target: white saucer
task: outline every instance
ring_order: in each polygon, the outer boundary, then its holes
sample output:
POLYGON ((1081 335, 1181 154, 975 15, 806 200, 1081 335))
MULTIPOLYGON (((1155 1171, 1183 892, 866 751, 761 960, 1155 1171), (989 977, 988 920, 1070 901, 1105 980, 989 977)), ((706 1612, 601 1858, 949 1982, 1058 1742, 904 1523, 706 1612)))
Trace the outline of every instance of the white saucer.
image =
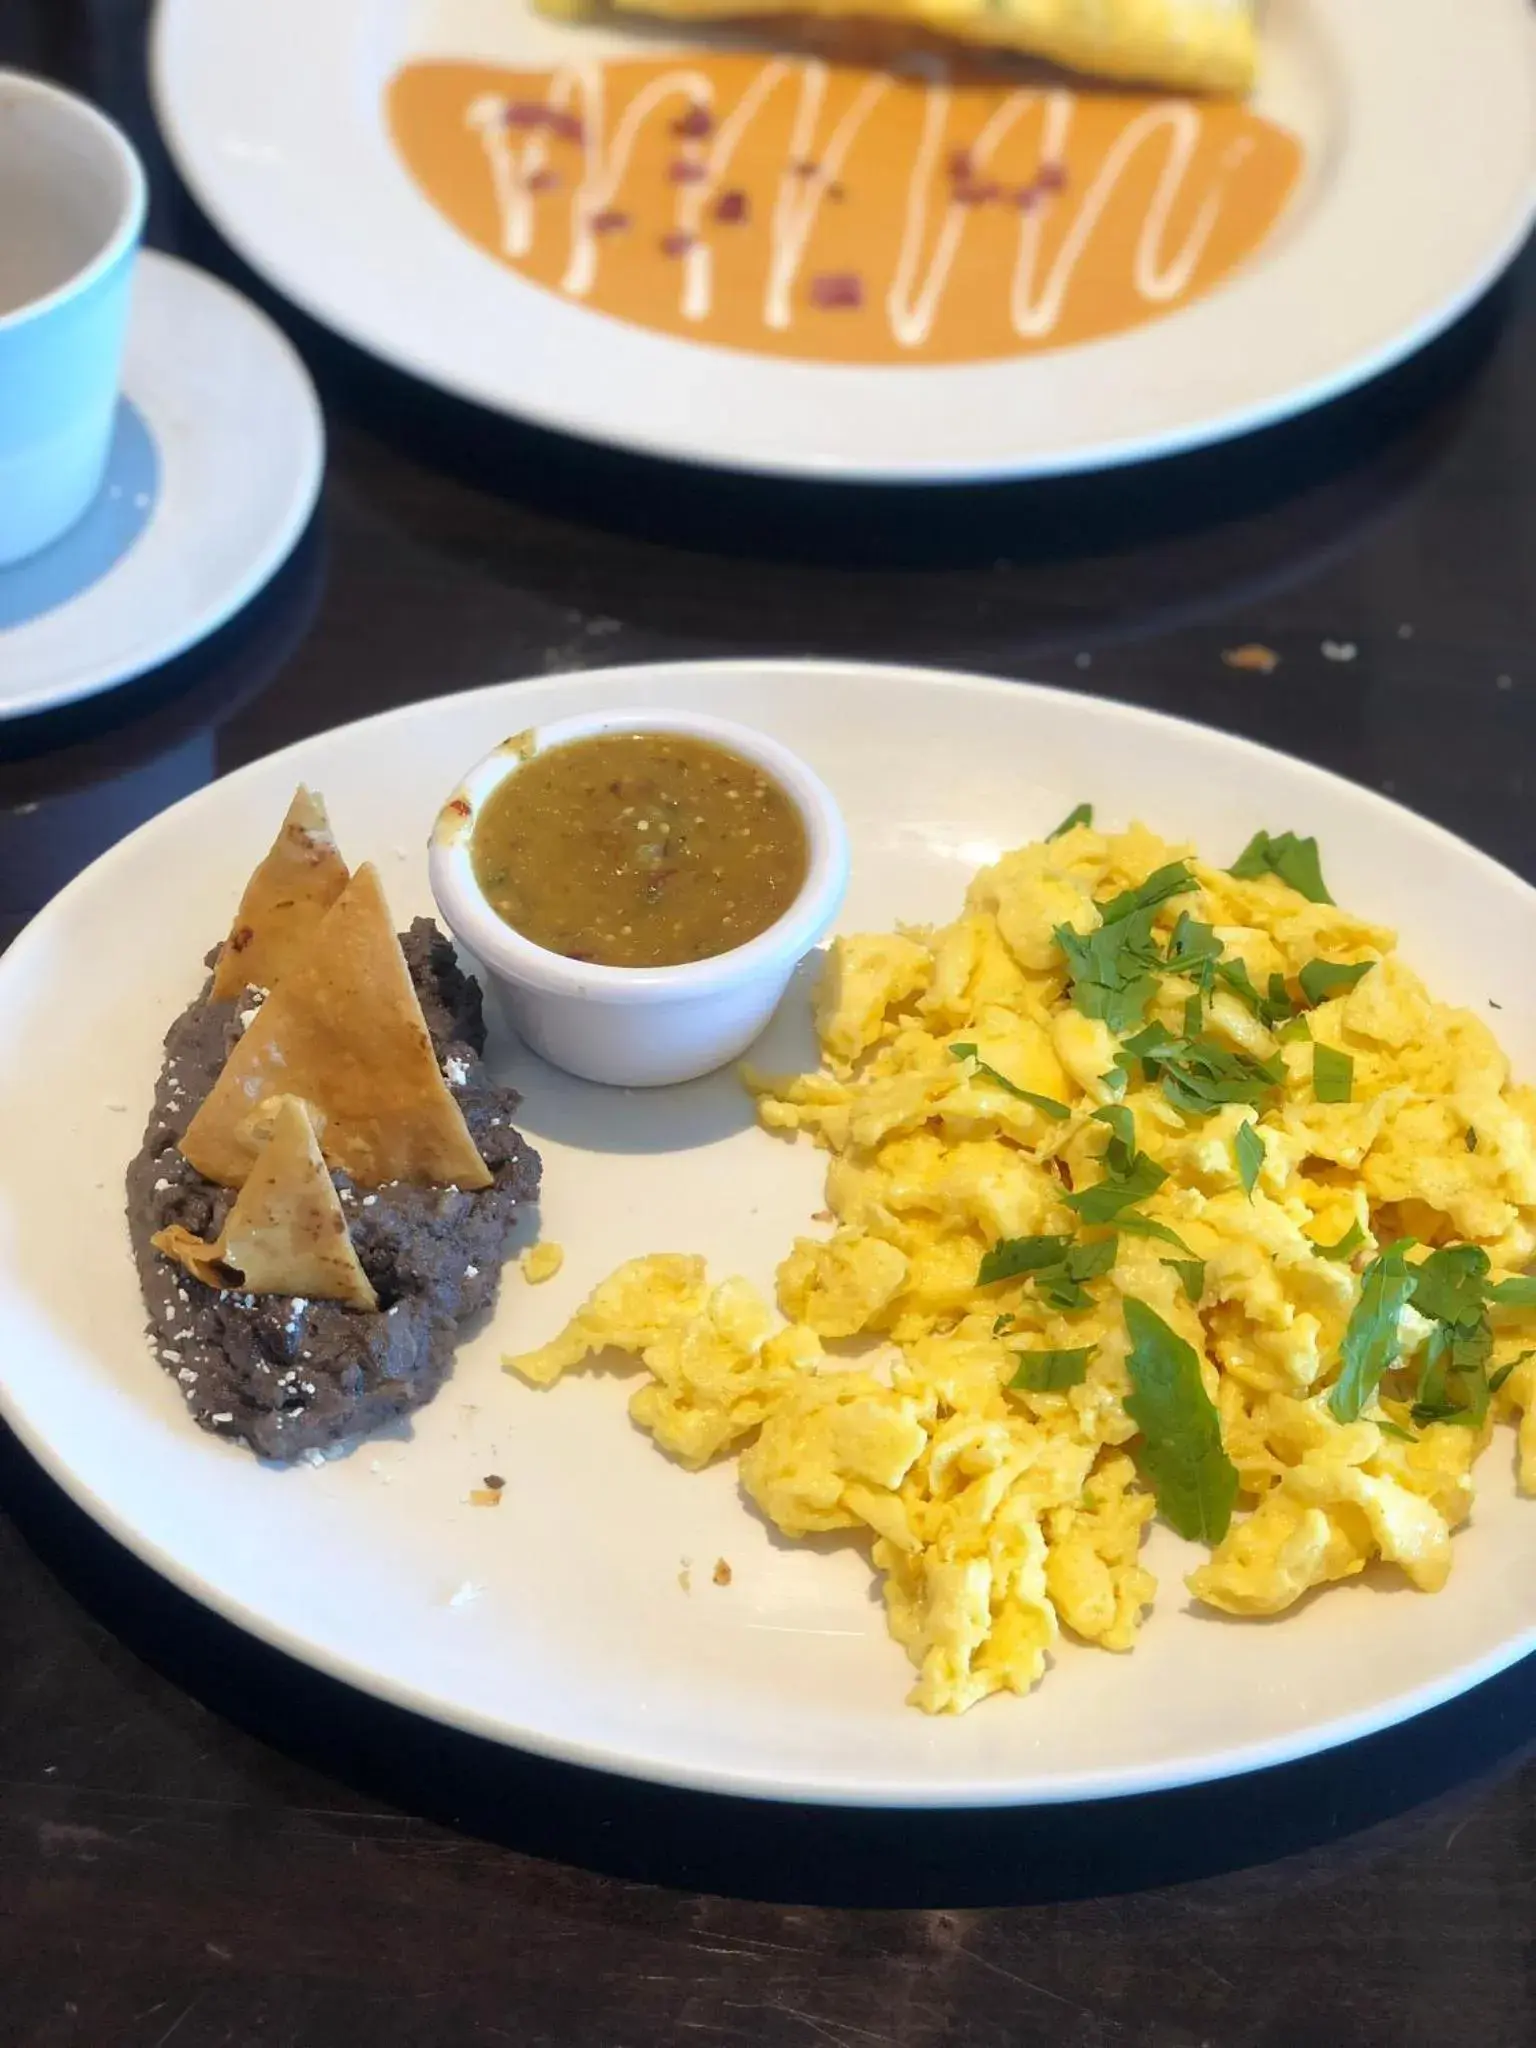
POLYGON ((323 471, 324 429, 317 397, 298 355, 268 318, 224 284, 166 255, 145 251, 137 272, 118 433, 102 494, 80 525, 44 553, 0 572, 0 721, 56 707, 118 685, 176 656, 223 624, 258 592, 289 553, 311 514, 323 471))

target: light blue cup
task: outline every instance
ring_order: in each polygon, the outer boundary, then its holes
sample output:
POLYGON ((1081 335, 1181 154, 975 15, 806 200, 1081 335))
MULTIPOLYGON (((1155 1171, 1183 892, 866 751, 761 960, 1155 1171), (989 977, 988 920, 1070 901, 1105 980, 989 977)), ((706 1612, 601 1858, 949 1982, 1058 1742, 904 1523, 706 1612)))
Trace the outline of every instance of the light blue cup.
POLYGON ((0 70, 0 567, 21 560, 54 542, 82 517, 101 487, 114 424, 134 265, 146 208, 146 182, 139 160, 122 132, 88 104, 26 74, 0 70))

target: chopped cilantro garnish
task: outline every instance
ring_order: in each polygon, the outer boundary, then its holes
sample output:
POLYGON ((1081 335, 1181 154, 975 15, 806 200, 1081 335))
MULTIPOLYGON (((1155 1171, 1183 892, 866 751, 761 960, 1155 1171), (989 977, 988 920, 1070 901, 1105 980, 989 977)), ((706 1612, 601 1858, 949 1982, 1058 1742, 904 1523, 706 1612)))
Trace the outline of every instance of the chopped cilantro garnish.
POLYGON ((1252 839, 1228 872, 1238 879, 1251 879, 1267 873, 1274 874, 1311 902, 1332 904, 1333 900, 1322 878, 1316 838, 1302 838, 1289 831, 1275 836, 1261 830, 1252 839))
POLYGON ((1079 803, 1046 837, 1049 842, 1062 836, 1078 825, 1092 826, 1095 810, 1090 802, 1079 803))
POLYGON ((1157 987, 1156 974, 1164 964, 1152 935, 1154 909, 1148 909, 1083 935, 1064 925, 1055 929, 1054 937, 1067 959, 1072 1003, 1083 1016, 1104 1021, 1111 1031, 1120 1035, 1141 1023, 1157 987))
POLYGON ((1024 1089, 981 1058, 974 1043, 954 1043, 950 1047, 951 1055, 958 1060, 974 1060, 977 1074, 1056 1121, 1065 1120, 1070 1116, 1070 1108, 1053 1098, 1024 1089))
POLYGON ((1183 1254, 1190 1255, 1190 1249, 1171 1228, 1155 1220, 1131 1211, 1119 1213, 1115 1220, 1116 1229, 1125 1233, 1144 1237, 1172 1245, 1183 1254))
POLYGON ((1339 1262, 1349 1258, 1365 1243, 1365 1233, 1357 1219, 1333 1245, 1314 1244, 1314 1250, 1319 1257, 1339 1262))
POLYGON ((1288 1020, 1279 1027, 1276 1036, 1281 1043, 1310 1040, 1311 1032, 1305 1016, 1298 1014, 1288 1020))
POLYGON ((1212 927, 1196 920, 1186 911, 1180 914, 1170 938, 1166 962, 1170 970, 1189 976, 1205 992, 1209 992, 1215 965, 1221 959, 1222 946, 1212 927))
POLYGON ((1196 888, 1197 883, 1186 862, 1181 860, 1167 864, 1156 870, 1141 884, 1098 906, 1103 925, 1112 925, 1139 913, 1154 909, 1173 897, 1196 888))
POLYGON ((1018 1369, 1008 1384, 1013 1389, 1036 1392, 1058 1392, 1083 1383, 1088 1365, 1098 1347, 1091 1345, 1077 1349, 1035 1350, 1015 1354, 1018 1361, 1018 1369))
POLYGON ((1479 1321, 1472 1329, 1460 1329, 1444 1323, 1437 1324, 1425 1346, 1425 1359, 1411 1413, 1412 1420, 1419 1426, 1439 1422, 1479 1428, 1486 1416, 1492 1393, 1486 1371, 1492 1341, 1485 1321, 1479 1321))
POLYGON ((1313 1085, 1316 1100, 1323 1103, 1347 1103, 1351 1100, 1354 1063, 1350 1055, 1322 1042, 1314 1044, 1313 1065, 1313 1085))
POLYGON ((995 1318, 992 1328, 992 1334, 997 1337, 1013 1325, 1015 1318, 1011 1312, 1002 1312, 995 1318))
POLYGON ((1484 1311, 1485 1284, 1489 1270, 1488 1254, 1480 1247, 1469 1243, 1435 1249, 1412 1270, 1414 1307, 1427 1318, 1464 1329, 1471 1329, 1481 1321, 1484 1311))
POLYGON ((1124 1303, 1124 1318, 1131 1345, 1127 1365, 1133 1389, 1124 1402, 1127 1413, 1142 1433, 1135 1454, 1140 1469, 1154 1490, 1161 1514, 1185 1538, 1217 1542, 1227 1533, 1238 1488, 1238 1475, 1223 1448, 1218 1414, 1204 1387, 1197 1353, 1147 1305, 1130 1297, 1124 1303))
POLYGON ((1118 1036, 1141 1024, 1157 986, 1156 976, 1170 965, 1152 937, 1157 908, 1171 897, 1197 886, 1185 862, 1166 864, 1139 886, 1099 905, 1101 923, 1097 929, 1083 934, 1064 924, 1052 934, 1067 960, 1073 1005, 1086 1017, 1102 1020, 1118 1036))
POLYGON ((1064 1314, 1090 1307, 1092 1300, 1084 1283, 1105 1273, 1113 1266, 1117 1248, 1114 1236, 1091 1243, 1079 1243, 1060 1235, 1006 1239, 993 1246, 981 1260, 977 1282, 980 1287, 1016 1277, 1029 1277, 1043 1301, 1064 1314))
POLYGON ((1414 1292, 1415 1274, 1406 1264, 1406 1252, 1413 1240, 1403 1239, 1388 1247, 1371 1262, 1363 1277, 1360 1297, 1346 1327, 1342 1346, 1340 1375, 1327 1400, 1335 1419, 1348 1423, 1357 1419, 1374 1394, 1384 1374, 1396 1363, 1400 1350, 1399 1317, 1414 1292))
POLYGON ((1378 1429, 1387 1436, 1406 1443, 1414 1443, 1419 1440, 1411 1431, 1404 1428, 1387 1418, 1377 1416, 1376 1421, 1378 1429))
POLYGON ((1487 1289, 1488 1300, 1504 1308, 1515 1309, 1536 1307, 1536 1277, 1517 1277, 1506 1281, 1494 1284, 1487 1289))
POLYGON ((1240 958, 1217 961, 1215 974, 1245 1005, 1260 1023, 1271 1028, 1290 1018, 1295 1009, 1281 975, 1271 976, 1268 995, 1262 994, 1254 987, 1245 964, 1240 958))
POLYGON ((1120 1063, 1139 1062, 1146 1080, 1160 1083, 1165 1097, 1185 1114, 1207 1118, 1223 1105, 1233 1102, 1259 1103, 1284 1078, 1277 1063, 1256 1060, 1245 1054, 1230 1051, 1210 1038, 1177 1038, 1156 1022, 1126 1040, 1119 1056, 1120 1063))
POLYGON ((1112 1132, 1101 1159, 1105 1176, 1093 1186, 1063 1197, 1085 1223, 1109 1223, 1124 1210, 1147 1199, 1167 1178, 1166 1171, 1135 1147, 1134 1119, 1130 1110, 1122 1106, 1109 1106, 1094 1112, 1095 1118, 1107 1124, 1112 1132))
POLYGON ((1184 1036, 1192 1038, 1199 1035, 1203 1028, 1204 1020, 1204 1001, 1200 993, 1194 992, 1186 998, 1183 1015, 1184 1036))
POLYGON ((1064 1261, 1072 1240, 1062 1235, 1041 1235, 999 1240, 983 1257, 978 1272, 977 1285, 986 1286, 1003 1280, 1030 1274, 1064 1261))
POLYGON ((1265 1159, 1265 1144, 1255 1122, 1245 1119, 1238 1127, 1233 1144, 1234 1156, 1239 1178, 1246 1194, 1251 1198, 1265 1159))
POLYGON ((1468 1152, 1476 1152, 1478 1145, 1478 1137, 1475 1127, 1468 1126, 1465 1135, 1465 1147, 1468 1152))
POLYGON ((1193 1304, 1198 1306, 1204 1291, 1206 1266, 1205 1261, 1191 1258, 1183 1260, 1165 1260, 1161 1262, 1176 1271, 1180 1278, 1186 1298, 1193 1304))
POLYGON ((1376 963, 1366 962, 1350 964, 1332 962, 1315 958, 1302 966, 1298 979, 1308 1005, 1315 1006, 1353 987, 1376 963))

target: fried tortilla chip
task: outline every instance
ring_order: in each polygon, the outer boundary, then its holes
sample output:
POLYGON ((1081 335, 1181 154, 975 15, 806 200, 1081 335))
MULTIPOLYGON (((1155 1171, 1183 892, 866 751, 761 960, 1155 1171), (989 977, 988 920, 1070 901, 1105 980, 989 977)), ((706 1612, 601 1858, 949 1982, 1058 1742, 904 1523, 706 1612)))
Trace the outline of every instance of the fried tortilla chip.
POLYGON ((253 1165, 254 1149, 241 1126, 268 1096, 293 1092, 315 1107, 323 1120, 320 1143, 325 1160, 367 1187, 396 1182, 482 1189, 492 1180, 441 1072, 375 867, 364 864, 319 925, 302 960, 290 969, 259 1010, 184 1134, 181 1152, 198 1172, 227 1186, 242 1186, 253 1165))
POLYGON ((153 1244, 198 1279, 215 1288, 238 1284, 248 1291, 339 1301, 354 1308, 375 1312, 378 1300, 357 1256, 339 1198, 323 1159, 309 1106, 297 1096, 283 1095, 264 1102, 255 1117, 246 1120, 245 1137, 256 1146, 255 1161, 215 1243, 207 1244, 177 1224, 154 1235, 153 1244))
POLYGON ((322 798, 300 785, 274 843, 247 883, 233 925, 215 967, 212 995, 215 1000, 232 1000, 248 985, 271 989, 302 957, 322 918, 348 885, 349 872, 334 841, 322 798))

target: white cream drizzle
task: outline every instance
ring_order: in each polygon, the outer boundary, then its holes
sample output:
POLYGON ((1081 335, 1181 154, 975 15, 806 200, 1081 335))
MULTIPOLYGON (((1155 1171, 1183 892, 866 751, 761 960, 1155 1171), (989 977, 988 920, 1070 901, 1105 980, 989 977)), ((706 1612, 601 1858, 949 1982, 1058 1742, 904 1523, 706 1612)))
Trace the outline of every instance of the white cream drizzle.
MULTIPOLYGON (((596 284, 602 216, 616 207, 644 123, 669 101, 708 112, 712 125, 708 139, 679 137, 678 160, 698 165, 702 175, 677 187, 681 316, 693 324, 707 318, 713 306, 713 251, 703 231, 708 210, 720 196, 743 138, 770 98, 793 75, 800 85, 788 160, 779 177, 771 217, 762 317, 767 327, 781 332, 792 326, 796 287, 816 218, 861 132, 894 81, 880 72, 867 77, 819 152, 816 147, 830 74, 823 62, 767 60, 728 114, 715 123, 713 86, 707 75, 685 66, 663 72, 636 92, 608 137, 604 69, 600 62, 560 67, 550 77, 545 103, 555 114, 579 112, 583 135, 583 176, 570 201, 570 251, 559 289, 584 299, 596 284)), ((1134 289, 1149 304, 1166 304, 1188 289, 1220 213, 1230 174, 1252 152, 1251 140, 1240 136, 1224 154, 1215 179, 1177 251, 1165 250, 1169 219, 1188 178, 1203 130, 1203 114, 1189 101, 1165 100, 1149 105, 1119 133, 1083 194, 1071 197, 1071 222, 1042 279, 1042 232, 1048 207, 1063 203, 1058 195, 1020 211, 1019 240, 1010 289, 1010 323, 1022 340, 1042 340, 1054 333, 1082 258, 1120 182, 1143 146, 1166 135, 1166 155, 1132 256, 1134 289)), ((900 348, 919 348, 931 334, 974 203, 948 199, 924 269, 931 186, 950 118, 952 94, 943 77, 929 75, 897 260, 884 305, 891 333, 900 348)), ((530 254, 537 226, 536 198, 550 157, 546 132, 511 128, 506 97, 482 93, 471 102, 464 118, 483 143, 501 224, 501 251, 514 261, 530 254)), ((1064 162, 1077 102, 1071 91, 1020 89, 1001 102, 965 151, 977 183, 984 182, 994 153, 1025 114, 1041 110, 1040 162, 1064 162)))

